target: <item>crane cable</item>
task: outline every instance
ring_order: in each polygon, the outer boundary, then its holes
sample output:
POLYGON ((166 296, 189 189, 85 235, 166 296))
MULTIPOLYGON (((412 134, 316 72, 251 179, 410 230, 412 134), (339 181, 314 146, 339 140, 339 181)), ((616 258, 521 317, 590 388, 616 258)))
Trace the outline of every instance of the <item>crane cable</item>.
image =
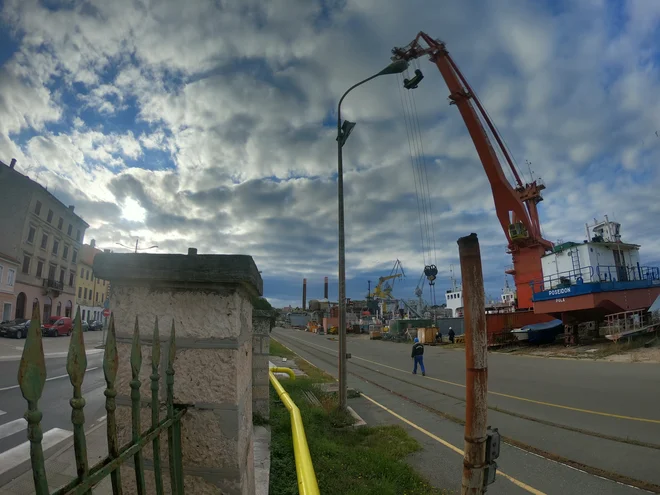
MULTIPOLYGON (((434 281, 437 274, 437 251, 432 213, 430 189, 426 161, 421 133, 421 129, 415 97, 410 91, 403 91, 403 80, 408 74, 399 75, 399 91, 402 109, 407 136, 411 165, 414 180, 420 230, 422 254, 425 267, 425 273, 429 281, 431 297, 434 305, 436 303, 434 281), (407 93, 404 98, 403 92, 407 93)), ((414 61, 415 68, 419 68, 418 60, 414 61)))

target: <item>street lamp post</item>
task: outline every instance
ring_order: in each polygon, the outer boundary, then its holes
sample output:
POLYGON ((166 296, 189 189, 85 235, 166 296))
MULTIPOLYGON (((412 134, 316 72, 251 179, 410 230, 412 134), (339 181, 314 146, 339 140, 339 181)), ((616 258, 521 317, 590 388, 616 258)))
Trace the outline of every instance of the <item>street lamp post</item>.
POLYGON ((341 105, 344 99, 352 90, 381 75, 401 73, 407 69, 408 63, 402 59, 392 63, 378 73, 359 82, 348 89, 339 100, 337 114, 338 170, 338 243, 339 315, 339 405, 341 409, 346 409, 347 401, 347 374, 346 363, 347 357, 346 334, 346 292, 345 269, 345 244, 344 211, 343 172, 342 148, 356 123, 347 121, 341 122, 341 105))

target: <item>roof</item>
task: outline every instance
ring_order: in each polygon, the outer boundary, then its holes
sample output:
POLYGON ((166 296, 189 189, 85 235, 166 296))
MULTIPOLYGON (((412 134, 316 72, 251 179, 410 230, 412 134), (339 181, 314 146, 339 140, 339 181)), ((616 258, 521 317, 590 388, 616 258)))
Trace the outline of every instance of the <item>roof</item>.
POLYGON ((0 259, 14 264, 19 265, 20 263, 17 259, 5 254, 0 252, 0 259))
POLYGON ((71 215, 75 217, 82 222, 85 226, 85 228, 89 228, 90 226, 83 218, 78 215, 73 211, 69 208, 43 186, 34 180, 23 174, 0 160, 0 165, 4 165, 9 173, 13 173, 17 176, 21 178, 30 182, 33 187, 36 186, 42 189, 44 193, 48 195, 55 201, 63 206, 67 211, 71 215))

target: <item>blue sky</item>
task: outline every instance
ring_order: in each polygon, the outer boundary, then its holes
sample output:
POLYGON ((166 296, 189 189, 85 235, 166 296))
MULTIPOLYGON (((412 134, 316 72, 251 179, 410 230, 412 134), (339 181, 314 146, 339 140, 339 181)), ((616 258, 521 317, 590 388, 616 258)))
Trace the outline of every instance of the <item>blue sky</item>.
MULTIPOLYGON (((2 4, 0 46, 0 160, 18 159, 18 168, 45 185, 66 203, 72 202, 91 226, 85 237, 103 247, 131 244, 138 235, 145 245, 158 244, 160 252, 185 252, 190 245, 205 253, 243 253, 252 255, 264 276, 266 295, 277 305, 300 302, 302 279, 308 278, 310 296, 321 295, 323 276, 330 276, 330 294, 336 294, 336 147, 334 127, 336 101, 348 86, 388 65, 391 47, 405 45, 421 30, 442 39, 485 105, 526 177, 526 159, 546 184, 545 199, 540 206, 543 231, 549 240, 583 239, 584 223, 606 214, 622 223, 623 239, 642 244, 642 259, 648 264, 660 264, 657 234, 660 139, 660 73, 658 66, 660 3, 655 0, 535 1, 531 0, 399 1, 353 0, 189 1, 183 10, 179 1, 67 1, 7 0, 2 4)), ((365 295, 368 281, 388 273, 396 258, 401 260, 408 276, 394 289, 397 296, 411 297, 424 265, 409 150, 401 104, 400 79, 394 76, 379 78, 351 94, 343 104, 343 116, 358 123, 345 148, 348 297, 357 298, 365 295)), ((449 287, 449 265, 458 267, 457 238, 475 231, 480 236, 487 293, 497 298, 504 283, 503 269, 510 263, 505 238, 495 217, 490 187, 459 113, 447 101, 448 91, 436 68, 426 60, 418 61, 426 77, 414 94, 426 160, 439 275, 437 298, 449 287)))

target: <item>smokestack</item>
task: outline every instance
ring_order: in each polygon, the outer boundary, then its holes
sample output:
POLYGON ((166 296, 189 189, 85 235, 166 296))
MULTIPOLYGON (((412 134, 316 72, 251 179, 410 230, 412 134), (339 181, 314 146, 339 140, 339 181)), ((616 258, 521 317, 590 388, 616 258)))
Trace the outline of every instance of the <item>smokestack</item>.
POLYGON ((10 169, 14 169, 15 168, 16 160, 15 158, 12 158, 10 164, 10 169))
POLYGON ((324 299, 328 299, 328 277, 325 277, 324 280, 324 299))
POLYGON ((306 308, 306 297, 307 281, 305 277, 303 280, 303 286, 302 301, 302 305, 304 311, 306 308))
POLYGON ((92 239, 90 242, 90 246, 91 248, 95 248, 95 239, 92 239))
POLYGON ((69 205, 68 208, 71 212, 74 212, 75 208, 75 206, 73 205, 69 205))

